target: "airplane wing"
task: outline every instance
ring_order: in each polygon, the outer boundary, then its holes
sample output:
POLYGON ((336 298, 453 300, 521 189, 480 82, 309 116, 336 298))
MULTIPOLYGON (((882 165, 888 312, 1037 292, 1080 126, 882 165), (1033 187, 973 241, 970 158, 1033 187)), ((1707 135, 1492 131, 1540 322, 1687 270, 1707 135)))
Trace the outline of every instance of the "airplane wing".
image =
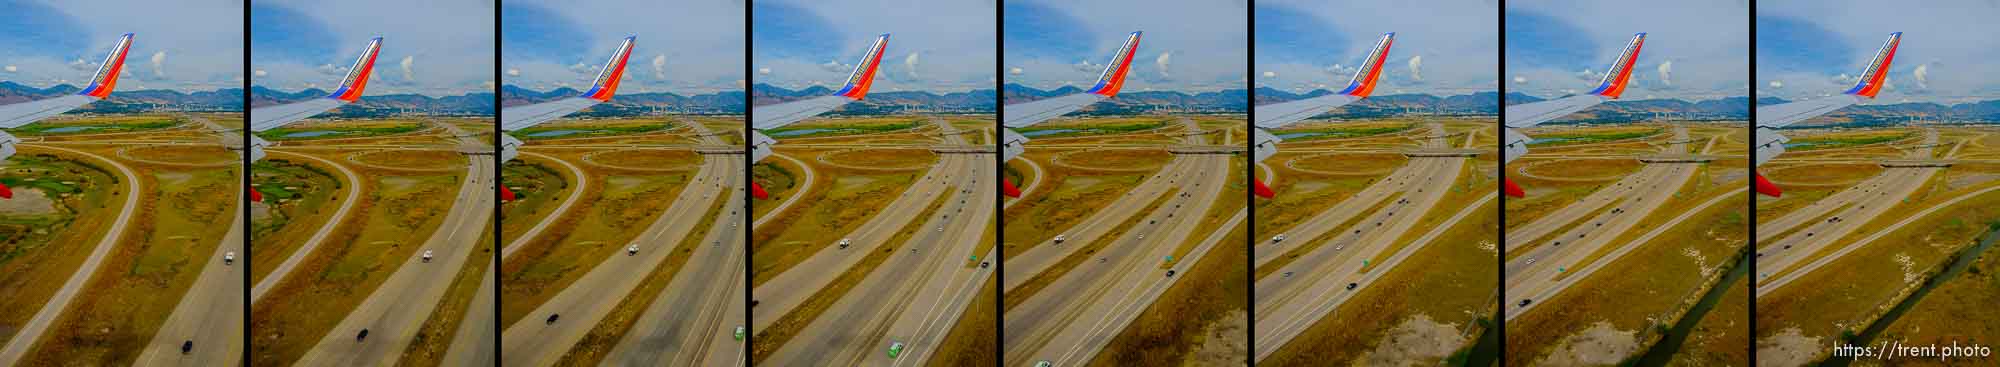
MULTIPOLYGON (((1778 133, 1777 129, 1875 98, 1886 83, 1886 76, 1900 41, 1901 32, 1890 33, 1885 42, 1865 68, 1854 86, 1843 92, 1844 96, 1787 103, 1756 108, 1756 128, 1752 135, 1756 143, 1753 153, 1753 168, 1785 152, 1784 145, 1790 139, 1778 133)), ((1782 195, 1782 190, 1759 173, 1755 178, 1756 191, 1767 196, 1778 197, 1782 195)))
POLYGON ((503 131, 517 131, 571 114, 612 99, 620 82, 636 38, 636 36, 628 36, 602 68, 590 89, 579 96, 553 101, 528 105, 503 108, 501 127, 503 131))
POLYGON ((752 107, 752 129, 764 130, 782 127, 832 110, 852 101, 863 100, 871 86, 890 34, 881 34, 870 47, 850 74, 842 88, 832 95, 770 105, 752 107))
MULTIPOLYGON (((133 39, 133 33, 125 33, 120 39, 103 61, 86 88, 76 94, 47 99, 0 106, 0 129, 11 129, 75 109, 89 103, 106 98, 114 89, 122 70, 123 62, 133 39)), ((2 159, 8 155, 0 155, 2 159)))
MULTIPOLYGON (((1506 106, 1503 137, 1503 164, 1525 155, 1532 138, 1513 129, 1531 127, 1620 97, 1627 86, 1647 34, 1642 32, 1634 35, 1630 41, 1600 79, 1599 85, 1588 93, 1539 102, 1506 106)), ((1508 196, 1525 197, 1525 191, 1503 175, 1503 189, 1508 196)))
POLYGON ((836 95, 824 96, 777 104, 752 107, 753 122, 752 127, 758 130, 766 130, 782 127, 832 110, 853 101, 847 97, 836 95))
POLYGON ((1342 90, 1333 94, 1296 101, 1264 105, 1255 107, 1256 127, 1266 129, 1276 129, 1327 112, 1331 110, 1368 97, 1376 86, 1394 38, 1395 32, 1384 33, 1364 60, 1362 65, 1350 79, 1350 83, 1342 90))
POLYGON ((1106 99, 1106 96, 1090 93, 1080 93, 1064 96, 1033 101, 1006 106, 1006 119, 1003 125, 1010 128, 1026 127, 1076 111, 1084 107, 1106 99))
POLYGON ((372 67, 379 52, 382 38, 374 37, 352 65, 338 88, 328 96, 311 100, 281 105, 258 108, 252 108, 250 129, 254 132, 266 131, 310 117, 356 101, 361 97, 369 79, 372 74, 372 67))
MULTIPOLYGON (((1082 93, 1010 105, 1005 106, 1007 116, 1003 124, 1006 128, 1019 128, 1029 126, 1073 112, 1091 104, 1116 96, 1124 84, 1142 35, 1142 31, 1136 31, 1129 34, 1127 39, 1115 53, 1092 88, 1082 93)), ((1004 161, 1011 157, 1002 157, 1004 161)))

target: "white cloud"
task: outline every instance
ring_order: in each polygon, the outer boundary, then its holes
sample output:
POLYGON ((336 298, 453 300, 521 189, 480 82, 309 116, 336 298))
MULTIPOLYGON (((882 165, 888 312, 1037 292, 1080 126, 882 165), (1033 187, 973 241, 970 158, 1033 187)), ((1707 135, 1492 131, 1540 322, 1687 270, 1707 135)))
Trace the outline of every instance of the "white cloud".
POLYGON ((1779 89, 1783 89, 1784 85, 1781 81, 1773 80, 1768 83, 1768 85, 1772 88, 1779 89))
POLYGON ((1671 86, 1672 84, 1671 77, 1672 65, 1672 61, 1668 60, 1660 64, 1657 69, 1661 80, 1664 85, 1671 86))
POLYGON ((266 76, 268 75, 267 71, 266 71, 262 69, 258 69, 253 71, 253 75, 257 77, 261 77, 266 76))
POLYGON ((1928 89, 1928 82, 1927 77, 1929 64, 1919 64, 1913 71, 1913 74, 1920 89, 1928 89))
POLYGON ((163 51, 157 51, 150 59, 150 63, 152 67, 153 74, 158 77, 165 77, 163 65, 167 56, 166 51, 162 50, 163 51))
POLYGON ((520 76, 522 72, 518 69, 511 69, 511 68, 506 71, 507 76, 520 76))
POLYGON ((412 54, 411 56, 407 56, 400 61, 400 67, 405 80, 415 81, 413 67, 414 57, 412 54))
POLYGON ((770 68, 766 67, 767 68, 761 68, 757 69, 757 73, 761 75, 768 75, 772 73, 772 71, 770 68))
POLYGON ((7 72, 18 72, 18 67, 15 65, 6 65, 3 69, 7 72))
POLYGON ((666 67, 667 58, 662 54, 656 54, 656 55, 651 62, 652 69, 657 79, 666 80, 666 67))
POLYGON ((1274 78, 1278 75, 1275 72, 1271 71, 1266 71, 1262 73, 1265 78, 1274 78))
POLYGON ((1407 63, 1413 80, 1420 81, 1424 80, 1421 75, 1422 56, 1420 55, 1410 57, 1407 63))
POLYGON ((920 53, 912 51, 904 59, 904 66, 906 67, 908 75, 911 79, 917 79, 918 77, 917 67, 920 60, 920 53))
POLYGON ((1520 76, 1518 75, 1513 78, 1513 82, 1516 84, 1524 84, 1528 81, 1527 80, 1524 76, 1520 76))
POLYGON ((1156 58, 1155 63, 1161 77, 1170 77, 1169 70, 1171 52, 1163 52, 1156 58))
POLYGON ((1025 72, 1022 68, 1018 67, 1014 67, 1010 69, 1009 70, 1009 74, 1014 75, 1021 75, 1025 72))

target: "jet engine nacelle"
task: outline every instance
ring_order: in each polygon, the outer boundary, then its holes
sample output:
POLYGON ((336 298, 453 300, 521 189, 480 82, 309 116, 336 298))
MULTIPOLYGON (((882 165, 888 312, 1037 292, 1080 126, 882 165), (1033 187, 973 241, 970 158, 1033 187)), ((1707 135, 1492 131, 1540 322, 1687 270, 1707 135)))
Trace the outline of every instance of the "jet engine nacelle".
POLYGON ((18 138, 0 131, 0 160, 6 159, 16 154, 17 150, 17 145, 22 141, 18 138))
POLYGON ((1528 150, 1527 145, 1533 139, 1510 128, 1506 128, 1503 133, 1505 144, 1502 151, 1503 159, 1503 163, 1510 162, 1526 154, 1528 150))
POLYGON ((772 148, 777 142, 775 139, 763 134, 759 131, 753 130, 750 135, 750 159, 753 164, 759 162, 773 154, 772 148))
POLYGON ((1753 154, 1753 167, 1760 165, 1768 161, 1781 154, 1785 151, 1784 144, 1790 141, 1790 139, 1778 133, 1774 129, 1762 127, 1758 127, 1754 132, 1754 138, 1756 145, 1753 154))
POLYGON ((1024 145, 1029 139, 1011 129, 1002 129, 1002 147, 1000 160, 1004 162, 1008 161, 1024 153, 1025 149, 1024 145))
POLYGON ((1259 163, 1264 160, 1277 153, 1278 149, 1277 144, 1283 140, 1263 129, 1253 129, 1253 158, 1252 163, 1259 163))
POLYGON ((507 134, 500 134, 499 158, 502 163, 510 161, 516 158, 519 153, 519 148, 526 143, 507 134))

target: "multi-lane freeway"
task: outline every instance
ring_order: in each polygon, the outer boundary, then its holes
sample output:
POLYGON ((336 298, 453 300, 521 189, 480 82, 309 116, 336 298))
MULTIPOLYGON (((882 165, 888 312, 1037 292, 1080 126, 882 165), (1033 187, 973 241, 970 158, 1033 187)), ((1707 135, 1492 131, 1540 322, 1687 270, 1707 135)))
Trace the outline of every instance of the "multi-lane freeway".
MULTIPOLYGON (((752 312, 772 319, 756 318, 760 332, 796 306, 861 257, 894 240, 898 231, 919 217, 926 218, 887 259, 817 315, 761 363, 780 365, 924 365, 991 277, 993 250, 979 251, 979 242, 993 231, 993 208, 996 198, 990 153, 944 153, 926 176, 883 211, 845 238, 853 242, 846 248, 829 245, 809 259, 756 288, 759 304, 752 312), (924 209, 939 199, 944 203, 926 214, 924 209), (896 358, 885 351, 900 343, 896 358), (815 264, 842 264, 833 268, 815 268, 815 264), (811 288, 801 288, 805 282, 818 283, 811 288)), ((931 120, 938 128, 941 144, 964 147, 966 140, 942 119, 931 120)))
MULTIPOLYGON (((1011 279, 1035 277, 1068 256, 1087 256, 1005 313, 1002 340, 1007 365, 1031 365, 1045 360, 1055 365, 1081 365, 1087 363, 1180 278, 1169 273, 1185 272, 1221 243, 1228 233, 1242 226, 1248 209, 1222 208, 1233 215, 1211 233, 1195 233, 1230 181, 1245 177, 1230 169, 1230 154, 1180 154, 1157 174, 1109 206, 1063 232, 1076 234, 1062 244, 1044 243, 1018 256, 1029 261, 1023 269, 1009 269, 1010 288, 1020 285, 1011 279), (1165 260, 1191 239, 1199 239, 1193 250, 1171 262, 1165 260), (1083 255, 1075 250, 1097 241, 1109 241, 1097 251, 1083 255), (1136 219, 1101 217, 1106 211, 1129 211, 1136 219), (1113 238, 1109 232, 1128 221, 1137 221, 1113 238), (1140 210, 1157 201, 1150 211, 1140 210)), ((1181 142, 1191 145, 1205 145, 1209 134, 1185 134, 1181 142)), ((1191 121, 1183 118, 1179 123, 1187 131, 1201 130, 1191 121)))
MULTIPOLYGON (((1887 167, 1879 174, 1800 209, 1788 213, 1768 223, 1759 223, 1756 284, 1757 294, 1761 296, 1779 288, 1842 255, 1846 252, 1825 253, 1841 240, 1862 230, 1862 226, 1883 215, 1921 189, 1942 167, 1887 167)), ((1938 139, 1937 130, 1926 130, 1920 144, 1906 152, 1908 159, 1931 159, 1938 139)), ((1949 155, 1957 153, 1955 148, 1949 155)))

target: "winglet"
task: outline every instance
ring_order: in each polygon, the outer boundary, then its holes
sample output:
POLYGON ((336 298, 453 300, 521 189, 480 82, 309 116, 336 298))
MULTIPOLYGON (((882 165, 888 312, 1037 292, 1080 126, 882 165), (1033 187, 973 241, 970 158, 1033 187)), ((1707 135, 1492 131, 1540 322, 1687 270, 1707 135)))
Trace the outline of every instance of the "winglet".
POLYGON ((1394 37, 1394 32, 1390 32, 1383 35, 1362 65, 1352 77, 1349 86, 1337 93, 1359 97, 1368 97, 1376 85, 1394 37))
POLYGON ((885 33, 879 36, 864 55, 862 59, 851 73, 845 84, 836 94, 854 100, 860 100, 864 99, 876 74, 890 34, 885 33))
POLYGON ((637 36, 628 36, 603 67, 600 73, 594 80, 592 87, 581 95, 582 97, 604 102, 612 99, 619 84, 637 36))
POLYGON ((1888 38, 1871 61, 1864 70, 1855 86, 1842 93, 1861 96, 1873 99, 1882 88, 1886 81, 1887 73, 1900 41, 1901 32, 1895 32, 1890 34, 1888 38))
POLYGON ((1772 197, 1781 197, 1782 191, 1780 188, 1760 174, 1756 174, 1755 177, 1755 188, 1758 193, 1772 197))
POLYGON ((122 71, 122 67, 133 38, 134 33, 125 33, 104 60, 86 88, 77 94, 100 99, 106 98, 113 90, 122 71))
POLYGON ((374 37, 351 67, 348 73, 342 80, 340 87, 327 97, 351 103, 361 97, 366 86, 379 50, 382 37, 374 37))
POLYGON ((1106 65, 1097 82, 1087 93, 1097 94, 1107 97, 1115 97, 1124 84, 1141 37, 1143 31, 1135 31, 1130 34, 1127 40, 1117 51, 1106 65))
POLYGON ((1617 99, 1625 89, 1628 84, 1639 54, 1643 45, 1646 33, 1642 32, 1636 34, 1600 80, 1600 85, 1589 93, 1613 99, 1617 99))

